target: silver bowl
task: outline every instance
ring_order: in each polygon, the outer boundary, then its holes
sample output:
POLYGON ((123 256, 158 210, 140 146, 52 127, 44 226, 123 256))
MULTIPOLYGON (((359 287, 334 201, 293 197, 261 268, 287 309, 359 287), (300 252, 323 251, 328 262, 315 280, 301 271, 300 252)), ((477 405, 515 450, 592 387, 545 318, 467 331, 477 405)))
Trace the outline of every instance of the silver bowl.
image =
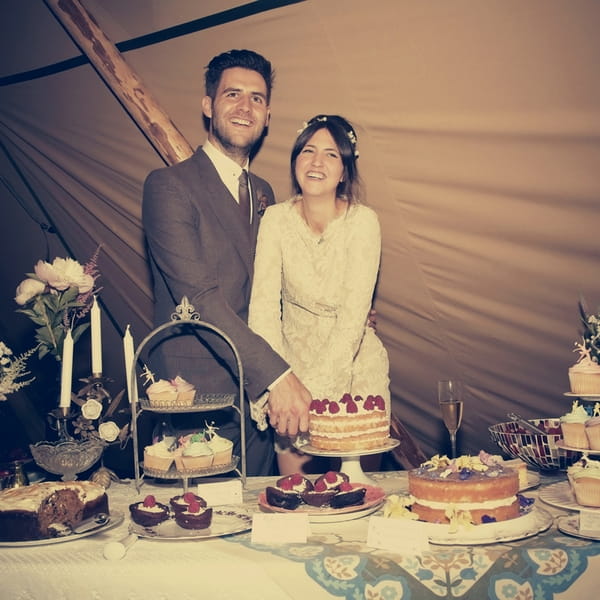
POLYGON ((62 481, 75 480, 77 473, 81 473, 95 464, 100 458, 106 446, 103 442, 96 440, 86 440, 82 441, 72 440, 54 442, 42 441, 29 446, 34 460, 38 466, 53 474, 61 475, 62 481))
POLYGON ((559 418, 529 419, 528 422, 546 432, 544 435, 530 432, 521 427, 518 422, 514 421, 505 422, 492 425, 488 429, 492 438, 504 452, 514 458, 519 458, 532 466, 542 470, 565 470, 580 458, 581 452, 566 450, 557 446, 557 441, 561 439, 562 435, 559 418))

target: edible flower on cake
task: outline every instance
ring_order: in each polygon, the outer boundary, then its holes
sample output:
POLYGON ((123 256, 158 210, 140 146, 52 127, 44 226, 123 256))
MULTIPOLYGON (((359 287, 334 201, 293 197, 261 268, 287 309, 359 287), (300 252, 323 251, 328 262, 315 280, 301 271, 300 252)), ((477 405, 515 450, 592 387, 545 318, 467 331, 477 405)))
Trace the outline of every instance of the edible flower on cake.
POLYGON ((409 508, 415 500, 410 495, 400 496, 396 494, 392 494, 387 497, 383 510, 383 516, 387 518, 400 518, 414 520, 419 520, 419 515, 412 511, 409 508))

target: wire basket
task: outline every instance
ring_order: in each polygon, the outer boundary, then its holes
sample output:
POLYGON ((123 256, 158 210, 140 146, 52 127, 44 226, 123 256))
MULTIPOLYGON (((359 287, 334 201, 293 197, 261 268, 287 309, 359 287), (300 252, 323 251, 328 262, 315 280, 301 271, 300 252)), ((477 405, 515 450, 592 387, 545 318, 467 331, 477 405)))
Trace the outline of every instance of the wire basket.
POLYGON ((543 435, 528 432, 515 421, 504 422, 493 425, 488 428, 492 438, 504 452, 514 458, 519 458, 532 466, 542 470, 565 470, 580 458, 580 452, 559 448, 556 444, 562 437, 559 418, 543 418, 541 419, 530 419, 529 422, 548 433, 543 435))

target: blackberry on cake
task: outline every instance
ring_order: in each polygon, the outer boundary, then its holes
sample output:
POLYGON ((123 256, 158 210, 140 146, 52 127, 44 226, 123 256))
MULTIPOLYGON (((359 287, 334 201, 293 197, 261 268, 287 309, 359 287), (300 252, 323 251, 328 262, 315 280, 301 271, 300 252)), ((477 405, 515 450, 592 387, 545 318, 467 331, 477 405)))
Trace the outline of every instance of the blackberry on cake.
POLYGON ((321 450, 342 451, 367 450, 384 446, 389 436, 389 421, 384 399, 379 395, 375 396, 370 395, 365 399, 358 395, 353 397, 347 392, 340 400, 314 399, 311 403, 309 409, 309 436, 311 445, 321 450))

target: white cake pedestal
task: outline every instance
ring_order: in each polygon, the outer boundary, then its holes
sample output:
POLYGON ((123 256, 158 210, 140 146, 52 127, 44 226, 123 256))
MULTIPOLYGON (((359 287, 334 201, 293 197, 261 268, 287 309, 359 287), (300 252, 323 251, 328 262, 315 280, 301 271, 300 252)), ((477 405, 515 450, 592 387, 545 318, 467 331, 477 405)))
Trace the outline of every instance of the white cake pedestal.
POLYGON ((361 456, 373 455, 383 453, 393 449, 399 445, 399 440, 388 438, 385 444, 379 447, 366 450, 345 452, 332 450, 323 450, 315 447, 310 444, 305 444, 299 447, 299 450, 310 455, 324 457, 339 457, 341 460, 340 472, 346 473, 352 483, 363 483, 371 485, 377 484, 365 474, 360 463, 361 456))

